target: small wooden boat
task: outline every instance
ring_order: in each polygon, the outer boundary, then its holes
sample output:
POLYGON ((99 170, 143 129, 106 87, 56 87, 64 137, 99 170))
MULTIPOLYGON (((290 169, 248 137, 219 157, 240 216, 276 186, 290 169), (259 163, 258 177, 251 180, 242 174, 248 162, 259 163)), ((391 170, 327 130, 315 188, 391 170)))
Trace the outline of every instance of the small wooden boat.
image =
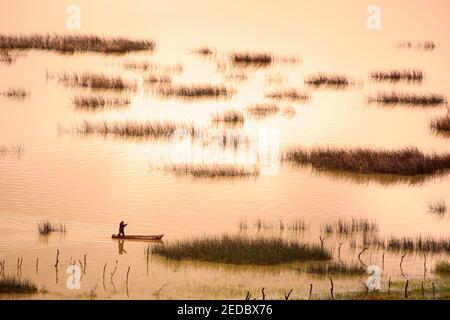
POLYGON ((112 237, 112 239, 119 239, 132 240, 151 241, 155 241, 160 240, 163 238, 164 234, 154 235, 131 235, 119 236, 115 234, 113 234, 112 237))

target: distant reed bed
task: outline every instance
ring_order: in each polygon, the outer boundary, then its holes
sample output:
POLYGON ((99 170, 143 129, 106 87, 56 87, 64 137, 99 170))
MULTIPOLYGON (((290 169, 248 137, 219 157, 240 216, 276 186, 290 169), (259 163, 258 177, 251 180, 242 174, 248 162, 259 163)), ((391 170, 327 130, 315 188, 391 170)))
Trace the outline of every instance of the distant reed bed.
POLYGON ((336 233, 336 234, 347 235, 360 232, 366 233, 369 232, 378 232, 378 224, 374 221, 362 218, 356 218, 352 217, 351 219, 345 218, 341 218, 336 221, 332 222, 327 222, 322 225, 322 231, 329 234, 336 233))
POLYGON ((220 122, 236 124, 241 124, 245 122, 245 118, 243 113, 241 111, 233 109, 231 109, 225 111, 221 113, 217 112, 213 114, 212 115, 211 117, 213 122, 220 123, 220 122))
POLYGON ((229 164, 176 164, 169 166, 165 169, 175 174, 181 176, 191 176, 195 178, 239 178, 255 176, 259 176, 259 168, 256 166, 249 166, 229 164))
POLYGON ((441 199, 442 200, 437 200, 429 202, 428 205, 428 212, 436 214, 440 216, 441 216, 445 215, 448 211, 449 210, 445 200, 441 199))
POLYGON ((434 119, 431 123, 431 128, 438 131, 450 132, 450 116, 445 116, 440 118, 434 119))
POLYGON ((268 103, 259 103, 257 104, 251 105, 246 108, 246 111, 249 116, 256 118, 263 118, 269 116, 271 116, 277 114, 280 110, 280 109, 276 104, 268 103))
POLYGON ((72 99, 72 103, 76 109, 80 109, 95 110, 102 109, 108 107, 119 107, 126 106, 130 104, 129 98, 121 97, 115 97, 101 96, 92 95, 88 96, 77 96, 72 99))
POLYGON ((423 79, 423 72, 419 70, 390 70, 388 71, 374 71, 370 73, 370 78, 373 80, 378 81, 397 82, 401 81, 412 82, 421 82, 423 79))
POLYGON ((233 90, 230 89, 222 85, 202 84, 193 84, 191 85, 174 85, 162 86, 158 88, 157 93, 160 95, 167 97, 195 98, 211 98, 228 97, 233 94, 233 90))
POLYGON ((314 75, 310 75, 304 80, 305 84, 318 88, 321 87, 325 87, 337 89, 345 88, 349 86, 353 81, 348 77, 343 75, 335 74, 318 73, 314 75))
POLYGON ((222 235, 220 236, 206 236, 198 238, 178 241, 153 247, 152 253, 160 255, 170 259, 178 260, 187 259, 211 262, 235 264, 240 265, 244 264, 251 265, 272 265, 296 261, 311 260, 327 260, 331 258, 330 252, 317 245, 307 244, 302 244, 295 241, 289 241, 278 238, 253 238, 236 235, 222 235))
POLYGON ((410 251, 423 253, 424 252, 434 253, 445 252, 447 253, 450 252, 450 238, 437 238, 417 236, 415 237, 402 237, 392 236, 388 238, 379 238, 375 236, 367 236, 364 241, 365 245, 373 245, 379 248, 395 251, 410 251))
POLYGON ((118 122, 110 121, 92 121, 86 120, 72 127, 72 132, 80 134, 107 135, 126 137, 170 138, 176 130, 182 130, 193 133, 195 127, 186 124, 167 121, 145 121, 147 122, 129 121, 118 122))
POLYGON ((0 95, 6 98, 15 99, 23 99, 29 96, 30 94, 25 89, 19 88, 10 88, 0 91, 0 95))
POLYGON ((84 72, 82 73, 63 73, 58 76, 58 81, 62 83, 67 86, 78 87, 87 89, 102 90, 112 90, 116 91, 135 90, 137 85, 126 80, 121 77, 122 76, 97 73, 84 72))
POLYGON ((398 43, 397 42, 397 47, 401 49, 412 49, 428 51, 433 51, 436 47, 437 49, 438 45, 435 41, 430 40, 427 40, 423 41, 402 41, 398 43))
POLYGON ((301 102, 305 102, 309 100, 311 96, 307 93, 296 89, 287 89, 276 90, 266 93, 265 95, 267 98, 279 100, 287 100, 301 102))
POLYGON ((121 54, 136 51, 150 51, 154 50, 156 46, 154 42, 150 40, 144 40, 140 39, 136 40, 123 37, 103 37, 92 35, 62 35, 52 34, 12 35, 3 35, 0 35, 0 49, 7 50, 41 50, 54 51, 63 53, 86 52, 90 52, 106 54, 121 54))
POLYGON ((447 102, 445 96, 437 94, 428 94, 424 95, 414 94, 409 94, 399 93, 393 92, 389 93, 383 92, 385 93, 379 93, 375 96, 372 96, 368 98, 369 103, 376 103, 384 105, 402 105, 421 106, 425 107, 441 105, 447 102))
POLYGON ((441 173, 450 169, 450 154, 425 154, 415 148, 404 148, 397 150, 374 150, 362 148, 353 149, 318 148, 307 150, 300 148, 294 148, 285 153, 284 159, 291 162, 303 165, 310 165, 315 168, 322 169, 344 171, 365 174, 387 174, 408 176, 441 173))
POLYGON ((274 58, 272 54, 263 52, 248 52, 243 51, 239 52, 233 52, 229 54, 230 56, 231 61, 235 64, 244 65, 259 65, 263 66, 266 65, 270 65, 274 60, 274 58))

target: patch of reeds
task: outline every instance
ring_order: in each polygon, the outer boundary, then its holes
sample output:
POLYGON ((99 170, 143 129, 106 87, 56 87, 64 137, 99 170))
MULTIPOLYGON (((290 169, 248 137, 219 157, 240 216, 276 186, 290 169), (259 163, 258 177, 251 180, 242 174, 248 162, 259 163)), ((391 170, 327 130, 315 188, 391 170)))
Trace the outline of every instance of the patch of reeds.
POLYGON ((431 123, 431 128, 435 130, 441 131, 450 132, 450 116, 445 116, 440 118, 434 119, 431 123))
POLYGON ((428 212, 436 214, 440 216, 445 215, 448 211, 448 207, 445 201, 445 200, 442 199, 440 200, 433 201, 428 203, 428 212))
POLYGON ((376 245, 381 248, 396 251, 403 251, 430 252, 450 252, 450 239, 442 238, 437 239, 429 237, 428 238, 424 238, 420 236, 416 237, 392 237, 383 240, 378 238, 376 245))
POLYGON ((10 276, 0 277, 0 294, 33 294, 38 292, 38 288, 32 281, 28 279, 24 279, 10 276))
POLYGON ((134 51, 152 51, 156 46, 154 42, 150 40, 144 40, 140 39, 136 40, 123 37, 103 37, 92 35, 68 35, 46 34, 44 35, 34 34, 32 35, 0 35, 0 49, 7 50, 46 50, 64 53, 86 52, 90 52, 106 54, 121 54, 134 51))
POLYGON ((9 88, 0 92, 0 95, 7 98, 14 99, 23 99, 29 96, 29 94, 26 90, 19 88, 9 88))
POLYGON ((212 115, 211 117, 213 122, 222 122, 227 123, 240 124, 244 123, 245 119, 243 114, 241 111, 232 109, 231 110, 227 110, 222 113, 217 112, 213 114, 212 115))
POLYGON ((285 89, 281 90, 278 90, 269 92, 264 95, 268 98, 279 100, 286 99, 286 100, 302 102, 308 101, 310 98, 309 94, 306 93, 295 89, 285 89))
POLYGON ((59 232, 64 233, 68 230, 65 224, 61 222, 52 222, 47 220, 47 221, 38 222, 37 225, 39 233, 39 234, 43 235, 47 235, 53 232, 59 232))
POLYGON ((428 51, 433 51, 438 45, 437 43, 433 41, 428 40, 426 41, 403 41, 398 43, 396 47, 403 49, 412 49, 428 51))
POLYGON ((232 90, 226 87, 221 85, 201 84, 195 84, 191 85, 176 85, 162 86, 158 88, 157 93, 163 96, 171 97, 170 96, 186 98, 210 98, 227 97, 232 94, 232 90))
POLYGON ((382 81, 397 82, 401 81, 412 82, 421 82, 423 79, 423 72, 419 70, 391 70, 389 71, 374 71, 370 73, 370 79, 377 81, 382 81))
POLYGON ((130 100, 128 98, 120 97, 116 97, 98 96, 93 95, 89 96, 77 96, 72 99, 72 103, 76 108, 81 109, 90 109, 95 110, 102 109, 108 107, 120 107, 125 106, 130 104, 130 100))
POLYGON ((24 151, 24 147, 21 145, 0 145, 0 157, 6 156, 10 156, 14 155, 16 156, 20 156, 22 155, 24 151))
POLYGON ((446 261, 440 261, 436 263, 434 270, 435 273, 443 275, 450 275, 450 263, 446 261))
POLYGON ((296 261, 317 260, 327 260, 331 258, 330 253, 325 249, 317 245, 309 244, 304 244, 294 241, 289 241, 278 238, 252 238, 239 235, 222 235, 220 236, 206 236, 199 238, 178 241, 153 247, 152 253, 176 260, 189 259, 220 263, 256 265, 272 265, 296 261))
POLYGON ((301 165, 311 165, 313 168, 351 172, 365 174, 387 174, 409 176, 442 173, 450 169, 450 154, 426 154, 413 147, 396 150, 374 150, 363 148, 358 148, 353 150, 326 148, 316 148, 308 151, 301 148, 295 148, 285 153, 284 159, 301 165))
POLYGON ((227 164, 176 164, 165 168, 175 174, 181 176, 191 176, 195 178, 225 178, 259 176, 259 168, 256 166, 250 166, 227 164))
POLYGON ((112 90, 119 91, 130 90, 134 90, 136 87, 135 83, 131 83, 125 80, 121 76, 115 75, 110 75, 97 73, 86 72, 82 73, 63 73, 58 76, 58 80, 65 85, 70 86, 90 89, 99 90, 112 90))
POLYGON ((203 46, 192 50, 193 53, 203 56, 210 56, 216 54, 216 50, 207 46, 203 46))
POLYGON ((365 233, 376 232, 378 231, 378 224, 374 221, 362 218, 356 218, 352 217, 351 219, 347 219, 341 218, 336 221, 332 222, 327 222, 322 225, 322 231, 329 234, 334 233, 345 235, 361 232, 365 233))
POLYGON ((330 275, 353 276, 366 274, 366 269, 360 264, 356 264, 354 263, 350 264, 344 263, 330 262, 328 263, 312 264, 306 267, 304 270, 300 269, 299 271, 303 271, 307 273, 323 275, 330 275))
POLYGON ((246 111, 248 115, 257 118, 263 118, 269 116, 271 116, 277 114, 280 110, 280 109, 276 104, 266 103, 260 103, 246 107, 246 111))
POLYGON ((419 94, 406 94, 393 92, 389 93, 384 92, 384 93, 379 92, 377 95, 368 99, 369 103, 376 103, 384 105, 396 105, 403 104, 401 105, 424 106, 435 106, 440 105, 446 103, 446 99, 443 95, 435 94, 417 95, 419 94))
POLYGON ((338 89, 348 87, 352 81, 348 77, 341 75, 335 74, 331 74, 320 73, 308 76, 305 80, 305 84, 318 88, 319 87, 326 87, 338 89))
POLYGON ((83 134, 104 135, 110 135, 126 137, 131 137, 168 138, 173 135, 176 130, 185 130, 188 132, 193 132, 193 126, 166 121, 150 121, 142 122, 132 121, 116 122, 100 121, 96 122, 94 121, 85 120, 71 129, 73 133, 83 134))
POLYGON ((162 83, 171 83, 172 81, 172 77, 168 74, 158 74, 154 73, 146 77, 145 80, 146 82, 151 84, 162 83))
POLYGON ((233 63, 239 65, 252 65, 263 66, 270 65, 274 60, 274 59, 273 55, 269 53, 259 52, 234 52, 230 53, 230 58, 232 62, 233 63))
POLYGON ((127 61, 122 64, 122 66, 126 69, 130 69, 134 70, 147 71, 151 66, 151 64, 147 61, 127 61))
POLYGON ((5 65, 10 65, 14 63, 19 57, 24 56, 24 54, 17 51, 4 50, 0 50, 0 63, 7 64, 5 65))

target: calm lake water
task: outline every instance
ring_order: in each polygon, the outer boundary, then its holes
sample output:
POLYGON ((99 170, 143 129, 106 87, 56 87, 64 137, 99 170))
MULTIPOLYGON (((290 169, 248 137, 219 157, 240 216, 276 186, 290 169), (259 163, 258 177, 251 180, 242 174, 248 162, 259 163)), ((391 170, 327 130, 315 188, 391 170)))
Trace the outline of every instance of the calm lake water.
MULTIPOLYGON (((329 286, 328 277, 297 273, 298 263, 274 267, 251 267, 191 262, 173 262, 145 253, 148 243, 128 241, 121 244, 111 238, 121 220, 128 222, 127 232, 131 234, 165 234, 164 242, 206 235, 244 232, 252 235, 275 236, 318 243, 322 224, 342 218, 358 217, 377 221, 380 236, 417 236, 448 237, 450 224, 448 216, 440 217, 428 212, 428 202, 444 199, 450 200, 450 174, 424 179, 396 179, 392 177, 316 172, 308 168, 294 168, 282 162, 274 174, 242 179, 196 179, 176 176, 159 169, 171 161, 172 143, 74 135, 64 130, 85 120, 159 120, 182 121, 202 127, 211 127, 211 113, 232 108, 244 110, 248 105, 270 101, 264 96, 267 91, 291 87, 307 91, 312 98, 306 103, 280 102, 280 107, 292 107, 296 114, 290 117, 280 112, 271 118, 247 120, 242 128, 251 132, 278 132, 280 153, 295 145, 308 148, 317 146, 387 148, 415 147, 426 152, 450 152, 450 137, 436 134, 430 130, 430 120, 446 114, 445 106, 429 108, 385 107, 367 103, 367 97, 381 91, 450 94, 450 43, 448 39, 450 3, 446 1, 378 1, 382 15, 381 30, 369 30, 366 25, 368 1, 310 1, 281 1, 274 3, 248 0, 232 5, 227 1, 135 1, 119 2, 78 0, 81 11, 81 33, 149 38, 158 43, 155 52, 110 56, 90 54, 63 55, 45 52, 29 51, 12 65, 0 64, 0 89, 19 87, 30 91, 30 97, 19 101, 0 97, 0 145, 23 145, 23 154, 0 156, 0 260, 6 260, 6 274, 16 274, 16 259, 23 257, 22 276, 31 278, 50 292, 38 298, 89 298, 91 293, 98 297, 127 298, 125 287, 126 272, 130 265, 129 294, 131 298, 159 299, 182 298, 244 298, 248 290, 257 295, 264 286, 269 298, 281 298, 285 292, 294 287, 293 298, 308 298, 309 283, 314 283, 315 298, 326 296, 329 286), (90 91, 62 86, 53 76, 62 72, 98 71, 122 76, 137 83, 150 72, 123 68, 124 63, 144 61, 163 67, 182 66, 182 71, 173 75, 174 84, 205 83, 225 84, 237 91, 230 99, 200 100, 161 99, 148 84, 128 94, 132 104, 128 107, 92 112, 76 110, 70 102, 73 97, 90 91), (265 68, 245 68, 235 71, 246 75, 248 80, 228 79, 217 65, 233 50, 261 51, 300 58, 300 63, 277 63, 265 68), (383 84, 371 81, 368 76, 370 70, 421 69, 426 77, 422 83, 383 84), (344 74, 356 80, 353 86, 339 90, 305 87, 303 78, 319 72, 344 74), (81 290, 68 290, 66 269, 70 260, 82 260, 87 253, 87 272, 83 275, 81 290), (46 220, 67 223, 68 232, 44 237, 37 232, 37 222, 46 220), (396 43, 406 41, 432 40, 440 45, 432 51, 398 49, 396 43), (305 232, 295 233, 277 228, 280 221, 287 222, 303 219, 310 227, 305 232), (191 53, 201 45, 217 49, 216 58, 207 58, 191 53), (257 231, 253 224, 258 218, 273 226, 257 231), (53 268, 57 249, 61 251, 59 271, 53 268), (247 230, 238 229, 239 222, 248 224, 247 230), (114 286, 109 281, 115 265, 114 286), (103 287, 103 269, 106 262, 106 279, 103 287), (36 258, 40 267, 36 273, 36 258)), ((66 33, 67 1, 30 1, 1 1, 0 6, 0 33, 66 33)), ((354 248, 349 238, 327 237, 325 244, 336 256, 339 243, 343 242, 342 255, 347 261, 358 262, 357 255, 364 248, 359 237, 354 248)), ((423 255, 408 254, 403 264, 404 274, 412 280, 424 277, 423 255)), ((386 252, 382 280, 383 286, 388 278, 403 279, 399 265, 401 255, 386 252)), ((336 292, 360 291, 366 276, 335 279, 336 292)), ((363 254, 366 263, 381 265, 383 251, 370 249, 363 254)), ((436 276, 430 273, 434 262, 449 255, 428 256, 428 279, 436 276)))

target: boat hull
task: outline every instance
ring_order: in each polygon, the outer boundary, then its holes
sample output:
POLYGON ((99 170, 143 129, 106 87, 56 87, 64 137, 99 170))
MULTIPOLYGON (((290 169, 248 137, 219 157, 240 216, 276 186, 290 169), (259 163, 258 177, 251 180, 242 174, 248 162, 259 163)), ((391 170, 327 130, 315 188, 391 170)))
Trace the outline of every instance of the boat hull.
POLYGON ((160 240, 163 238, 164 234, 154 235, 130 235, 120 236, 113 234, 112 237, 112 239, 117 239, 132 240, 151 241, 155 241, 160 240))

